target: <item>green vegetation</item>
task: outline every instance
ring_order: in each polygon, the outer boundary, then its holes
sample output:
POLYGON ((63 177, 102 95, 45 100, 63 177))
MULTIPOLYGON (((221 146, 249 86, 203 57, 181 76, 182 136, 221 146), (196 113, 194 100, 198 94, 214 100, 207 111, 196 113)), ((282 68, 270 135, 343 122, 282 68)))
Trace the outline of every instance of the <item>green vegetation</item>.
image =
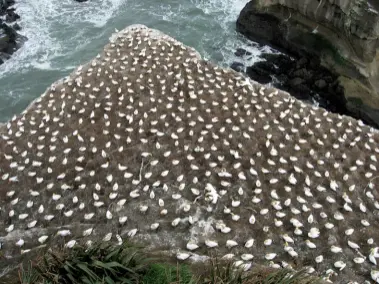
POLYGON ((178 263, 174 264, 161 259, 147 257, 142 248, 126 242, 121 245, 96 244, 88 248, 77 246, 70 250, 64 249, 52 252, 51 250, 47 251, 35 261, 21 265, 19 272, 19 279, 14 283, 29 284, 118 284, 124 283, 141 284, 310 284, 321 283, 318 278, 310 277, 303 271, 297 272, 287 269, 277 270, 265 267, 257 267, 247 272, 236 269, 231 262, 221 261, 213 258, 207 263, 188 265, 178 263))

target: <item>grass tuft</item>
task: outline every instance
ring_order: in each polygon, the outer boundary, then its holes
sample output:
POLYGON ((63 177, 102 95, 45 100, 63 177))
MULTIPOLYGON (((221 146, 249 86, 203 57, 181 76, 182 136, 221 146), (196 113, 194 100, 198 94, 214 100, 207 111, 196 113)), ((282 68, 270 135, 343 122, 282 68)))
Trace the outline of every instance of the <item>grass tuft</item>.
POLYGON ((319 278, 311 277, 304 271, 297 272, 287 269, 274 269, 266 267, 255 267, 246 273, 236 268, 231 261, 219 261, 216 257, 211 257, 208 263, 188 265, 180 264, 172 264, 167 260, 148 257, 141 247, 126 242, 121 245, 113 245, 101 243, 95 244, 89 248, 77 246, 71 249, 64 249, 52 251, 48 250, 34 262, 29 262, 21 266, 19 270, 19 283, 24 284, 150 284, 311 284, 322 283, 319 278))
POLYGON ((29 263, 28 268, 21 267, 20 272, 20 283, 25 284, 33 283, 52 284, 89 284, 102 283, 106 284, 127 283, 139 283, 141 277, 146 271, 148 267, 149 259, 142 253, 141 248, 125 243, 121 245, 113 245, 100 243, 87 248, 76 246, 70 250, 66 249, 55 251, 48 251, 33 264, 29 263))

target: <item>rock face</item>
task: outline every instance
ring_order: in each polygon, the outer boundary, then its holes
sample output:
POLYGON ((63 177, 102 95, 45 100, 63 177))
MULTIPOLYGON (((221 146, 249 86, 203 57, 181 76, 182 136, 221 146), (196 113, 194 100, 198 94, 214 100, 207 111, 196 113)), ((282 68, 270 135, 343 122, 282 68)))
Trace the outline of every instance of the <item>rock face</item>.
POLYGON ((142 26, 132 26, 112 36, 111 41, 95 59, 74 71, 70 76, 54 84, 22 113, 0 127, 0 229, 1 255, 8 260, 0 262, 0 274, 18 261, 21 254, 25 257, 42 246, 89 244, 90 240, 117 241, 131 237, 183 259, 196 260, 212 252, 241 261, 247 269, 253 264, 289 265, 295 268, 312 265, 319 274, 335 266, 346 265, 345 269, 338 271, 338 280, 342 282, 355 281, 361 283, 370 278, 372 267, 370 260, 379 257, 379 180, 374 178, 379 168, 379 133, 352 118, 330 113, 321 108, 312 107, 281 91, 264 87, 229 69, 223 69, 201 59, 196 51, 158 32, 142 26))
POLYGON ((18 49, 26 39, 25 37, 21 36, 16 31, 21 28, 19 26, 16 22, 20 17, 19 16, 12 7, 16 1, 10 0, 0 0, 0 17, 6 18, 4 20, 0 18, 0 65, 11 56, 10 55, 18 49))
MULTIPOLYGON (((252 39, 266 42, 297 56, 311 55, 320 57, 323 65, 332 71, 340 75, 340 81, 344 88, 346 99, 356 107, 379 109, 379 53, 377 52, 379 44, 379 13, 373 5, 375 1, 359 0, 269 0, 253 0, 247 4, 241 13, 237 23, 237 29, 242 33, 252 39), (363 104, 355 105, 355 99, 361 100, 363 104)), ((376 116, 371 113, 367 116, 376 116)))

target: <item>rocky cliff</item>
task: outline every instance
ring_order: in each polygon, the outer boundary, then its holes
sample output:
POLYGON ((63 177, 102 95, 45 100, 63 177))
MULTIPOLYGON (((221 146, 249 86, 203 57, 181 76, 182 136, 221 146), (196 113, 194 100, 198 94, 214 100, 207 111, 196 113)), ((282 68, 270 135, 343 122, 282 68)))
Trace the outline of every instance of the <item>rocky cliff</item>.
POLYGON ((379 109, 379 55, 378 51, 379 43, 379 14, 373 1, 361 0, 253 0, 247 4, 241 13, 237 23, 237 29, 244 34, 254 40, 262 40, 295 54, 309 54, 320 57, 323 65, 340 75, 340 84, 345 88, 345 95, 349 102, 348 108, 352 111, 363 111, 368 118, 377 119, 378 114, 375 109, 379 109))
POLYGON ((15 12, 15 8, 13 6, 16 2, 13 0, 0 0, 0 65, 11 56, 10 55, 18 49, 22 44, 22 42, 27 38, 20 36, 17 32, 20 28, 16 21, 21 17, 15 12))
POLYGON ((153 250, 166 251, 180 260, 202 261, 211 253, 235 260, 235 265, 248 269, 257 263, 278 267, 307 268, 309 272, 324 275, 333 269, 335 274, 330 278, 341 282, 356 281, 361 282, 377 274, 374 262, 379 258, 379 182, 376 176, 379 165, 379 133, 356 120, 307 105, 284 92, 264 87, 231 70, 221 68, 201 59, 196 51, 157 31, 141 26, 132 26, 112 36, 111 41, 99 55, 87 64, 78 68, 68 77, 55 83, 23 112, 0 127, 0 235, 1 249, 0 276, 15 267, 20 259, 44 247, 65 246, 68 250, 78 244, 90 246, 92 241, 119 242, 127 238, 139 239, 153 250))

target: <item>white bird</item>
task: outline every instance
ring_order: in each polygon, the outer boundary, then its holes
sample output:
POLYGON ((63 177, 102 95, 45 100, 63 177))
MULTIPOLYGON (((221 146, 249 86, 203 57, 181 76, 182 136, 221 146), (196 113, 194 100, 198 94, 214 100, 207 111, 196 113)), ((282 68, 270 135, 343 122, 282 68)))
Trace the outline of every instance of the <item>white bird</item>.
POLYGON ((48 239, 48 236, 46 235, 44 235, 38 238, 38 242, 42 244, 48 239))
POLYGON ((113 215, 108 209, 106 213, 106 218, 109 220, 113 218, 113 215))
POLYGON ((139 229, 133 229, 128 232, 128 236, 131 237, 135 236, 138 230, 139 229))
POLYGON ((205 243, 207 247, 212 248, 219 246, 217 245, 219 244, 215 241, 210 240, 206 240, 205 243))
POLYGON ((377 265, 376 257, 378 257, 377 252, 377 248, 372 248, 370 251, 369 260, 375 265, 377 265))
POLYGON ((348 240, 348 244, 350 248, 351 247, 353 249, 358 249, 361 247, 359 245, 355 243, 348 240))
POLYGON ((294 243, 294 241, 288 234, 284 234, 283 236, 282 234, 282 237, 286 242, 290 243, 294 243))
POLYGON ((315 249, 317 247, 314 243, 309 240, 307 240, 305 241, 307 246, 312 249, 315 249))
POLYGON ((227 240, 226 242, 226 246, 227 248, 231 248, 238 245, 238 243, 236 241, 232 240, 227 240))
POLYGON ((12 224, 4 230, 8 233, 9 233, 13 231, 14 229, 14 224, 12 224))
POLYGON ((241 257, 242 260, 247 261, 248 261, 254 258, 255 257, 251 254, 242 254, 241 257))
POLYGON ((102 241, 106 242, 110 241, 112 237, 112 233, 107 233, 109 234, 106 234, 102 240, 102 241))
POLYGON ((346 263, 342 261, 338 261, 334 263, 334 266, 340 270, 341 271, 346 267, 346 263))
POLYGON ((362 264, 365 260, 365 258, 361 257, 357 257, 353 259, 354 263, 358 264, 362 264))
POLYGON ((308 234, 308 237, 313 238, 318 238, 320 235, 320 230, 318 228, 312 227, 314 228, 311 228, 308 234))
POLYGON ((65 244, 65 247, 69 248, 73 248, 75 246, 76 242, 76 240, 70 240, 69 242, 65 244))
POLYGON ((320 255, 316 257, 315 260, 316 263, 320 263, 323 262, 323 258, 324 259, 322 255, 320 255))
POLYGON ((269 253, 265 255, 265 259, 267 260, 271 260, 273 259, 278 255, 276 253, 269 253))
POLYGON ((253 215, 251 215, 249 219, 249 223, 251 224, 255 224, 256 220, 255 216, 253 215))
POLYGON ((176 256, 178 260, 185 260, 189 258, 190 256, 190 254, 186 253, 178 253, 176 256))
POLYGON ((128 218, 126 216, 123 216, 119 217, 119 222, 121 225, 125 223, 126 222, 128 218))
POLYGON ((159 223, 154 223, 150 226, 151 230, 155 230, 159 227, 159 223))
POLYGON ((89 229, 83 231, 83 236, 88 236, 92 234, 93 228, 89 228, 89 229))
POLYGON ((195 250, 200 247, 194 242, 188 242, 186 246, 187 249, 191 251, 195 250))
POLYGON ((247 248, 251 248, 254 244, 255 240, 254 239, 250 239, 245 243, 245 247, 247 248))
POLYGON ((64 237, 70 235, 71 235, 71 231, 69 230, 61 230, 57 232, 57 235, 64 237))
POLYGON ((338 253, 342 252, 342 248, 332 245, 331 247, 331 251, 334 253, 338 253))
POLYGON ((377 283, 379 283, 379 270, 375 270, 373 269, 370 274, 372 279, 373 280, 377 283))

